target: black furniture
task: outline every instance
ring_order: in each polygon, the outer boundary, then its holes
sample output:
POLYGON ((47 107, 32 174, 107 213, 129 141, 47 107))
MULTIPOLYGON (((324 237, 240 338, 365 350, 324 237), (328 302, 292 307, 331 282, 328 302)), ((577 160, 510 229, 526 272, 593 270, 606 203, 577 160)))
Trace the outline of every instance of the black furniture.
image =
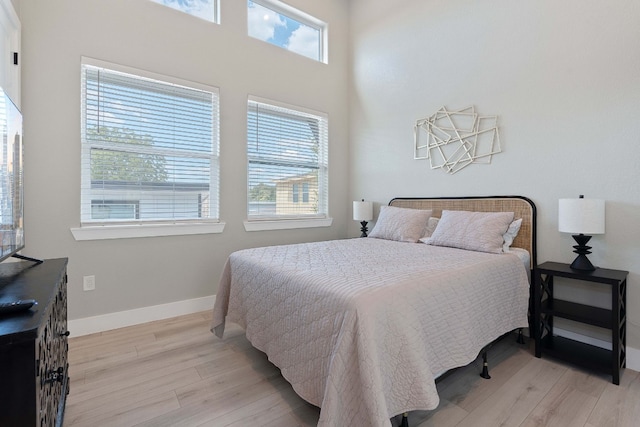
POLYGON ((0 426, 61 426, 69 387, 67 355, 67 277, 66 272, 67 258, 44 261, 41 265, 30 262, 0 263, 0 302, 15 300, 34 299, 39 303, 28 310, 0 316, 0 426))
POLYGON ((546 262, 535 268, 534 300, 535 355, 539 358, 544 353, 587 368, 611 375, 613 384, 620 385, 620 370, 626 366, 626 287, 627 271, 598 268, 592 271, 574 270, 567 264, 552 262, 546 262), (609 287, 611 294, 611 310, 562 300, 554 298, 554 277, 559 277, 597 283, 609 287), (553 335, 553 317, 558 317, 611 330, 612 351, 566 338, 553 335))

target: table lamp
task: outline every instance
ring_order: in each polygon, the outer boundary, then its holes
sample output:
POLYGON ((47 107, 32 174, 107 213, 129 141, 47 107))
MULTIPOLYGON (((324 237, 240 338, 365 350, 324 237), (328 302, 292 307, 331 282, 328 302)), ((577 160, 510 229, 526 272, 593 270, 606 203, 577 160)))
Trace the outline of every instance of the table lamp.
POLYGON ((373 203, 369 201, 365 201, 363 199, 360 201, 353 201, 353 220, 360 221, 361 227, 361 237, 367 237, 367 222, 373 218, 373 203))
POLYGON ((598 199, 586 199, 581 194, 578 199, 559 199, 559 207, 558 228, 560 232, 571 233, 577 245, 573 246, 574 253, 578 254, 570 267, 576 270, 592 271, 596 269, 587 257, 590 252, 591 247, 587 245, 593 234, 604 234, 605 230, 605 201, 598 199))

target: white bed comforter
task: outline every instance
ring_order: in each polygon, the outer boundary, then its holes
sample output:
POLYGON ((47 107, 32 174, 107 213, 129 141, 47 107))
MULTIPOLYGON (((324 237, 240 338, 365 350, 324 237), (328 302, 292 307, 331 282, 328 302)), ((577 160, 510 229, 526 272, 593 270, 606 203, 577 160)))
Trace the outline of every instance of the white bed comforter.
POLYGON ((434 376, 455 367, 466 365, 475 359, 482 347, 508 331, 527 326, 529 287, 526 270, 516 256, 508 254, 492 254, 367 238, 248 249, 230 254, 220 281, 213 314, 213 330, 219 337, 223 336, 225 320, 238 323, 246 329, 246 336, 255 347, 266 353, 301 397, 321 408, 319 426, 390 426, 390 417, 406 411, 435 409, 439 402, 434 376))

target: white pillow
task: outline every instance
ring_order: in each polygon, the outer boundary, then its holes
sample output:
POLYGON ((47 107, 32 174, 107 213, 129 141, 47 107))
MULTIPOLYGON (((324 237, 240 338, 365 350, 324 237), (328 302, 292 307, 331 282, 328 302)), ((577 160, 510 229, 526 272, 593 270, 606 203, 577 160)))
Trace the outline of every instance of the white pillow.
POLYGON ((503 244, 503 252, 509 252, 509 249, 518 233, 521 227, 522 223, 522 218, 514 220, 509 226, 506 232, 503 236, 504 243, 503 244))
POLYGON ((452 211, 444 210, 437 227, 426 243, 437 246, 444 246, 477 251, 495 253, 503 253, 504 236, 514 216, 514 212, 486 212, 452 211))
POLYGON ((373 229, 368 237, 415 243, 423 236, 426 225, 432 211, 428 210, 402 208, 390 206, 381 206, 380 213, 373 229))
POLYGON ((439 218, 435 217, 430 217, 428 220, 423 237, 418 241, 425 243, 426 243, 426 240, 430 238, 435 230, 438 224, 439 220, 439 218))

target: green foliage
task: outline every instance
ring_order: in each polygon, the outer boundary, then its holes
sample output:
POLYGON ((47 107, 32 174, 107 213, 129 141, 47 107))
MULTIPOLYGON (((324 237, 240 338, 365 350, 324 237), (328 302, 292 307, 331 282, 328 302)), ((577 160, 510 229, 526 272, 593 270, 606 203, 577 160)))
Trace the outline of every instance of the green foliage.
MULTIPOLYGON (((165 159, 162 155, 121 151, 114 149, 108 149, 92 148, 91 153, 91 179, 103 181, 153 182, 166 182, 168 177, 165 159)), ((149 135, 141 135, 130 129, 111 127, 101 127, 99 131, 95 128, 87 130, 87 139, 92 141, 109 142, 142 146, 150 146, 154 143, 149 135)))
POLYGON ((262 183, 251 188, 249 193, 249 197, 251 201, 267 201, 276 202, 276 186, 272 185, 269 185, 262 183))

